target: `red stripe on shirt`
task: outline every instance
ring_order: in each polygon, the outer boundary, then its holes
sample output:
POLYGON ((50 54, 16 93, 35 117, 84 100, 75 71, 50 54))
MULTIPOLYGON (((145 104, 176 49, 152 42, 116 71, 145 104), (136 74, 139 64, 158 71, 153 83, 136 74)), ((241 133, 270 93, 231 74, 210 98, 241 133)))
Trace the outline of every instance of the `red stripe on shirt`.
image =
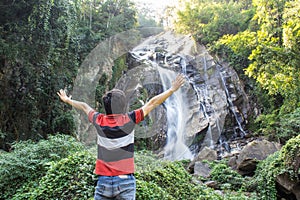
POLYGON ((129 159, 124 159, 119 161, 113 162, 105 162, 101 160, 97 159, 96 164, 95 170, 95 174, 99 175, 108 176, 115 176, 125 174, 129 174, 134 173, 134 158, 127 158, 129 159))
POLYGON ((142 121, 144 120, 144 114, 142 109, 137 109, 139 110, 135 110, 135 115, 136 119, 135 123, 137 124, 142 121))

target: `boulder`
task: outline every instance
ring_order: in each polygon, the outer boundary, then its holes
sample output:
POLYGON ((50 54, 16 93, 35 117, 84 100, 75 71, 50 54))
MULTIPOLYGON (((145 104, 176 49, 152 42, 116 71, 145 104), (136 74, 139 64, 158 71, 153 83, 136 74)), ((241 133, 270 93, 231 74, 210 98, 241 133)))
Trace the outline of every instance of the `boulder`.
POLYGON ((227 163, 229 167, 230 166, 232 169, 236 169, 237 157, 235 156, 231 156, 233 157, 230 157, 227 163))
POLYGON ((217 160, 218 156, 217 158, 217 152, 214 150, 210 148, 205 146, 198 154, 190 164, 189 163, 188 169, 191 173, 194 172, 195 163, 198 162, 205 160, 212 161, 217 160))
POLYGON ((212 161, 217 160, 218 156, 217 157, 217 152, 214 150, 210 148, 205 146, 198 154, 195 159, 195 163, 197 161, 201 161, 205 160, 212 161))
POLYGON ((206 178, 207 178, 211 175, 210 174, 211 169, 210 169, 208 164, 206 163, 200 162, 196 162, 194 166, 194 175, 200 176, 206 178))
POLYGON ((281 174, 276 177, 276 180, 278 188, 281 192, 282 193, 286 194, 288 196, 292 196, 298 200, 300 200, 300 182, 295 180, 291 180, 291 179, 288 174, 284 173, 286 174, 281 174))
POLYGON ((256 169, 257 162, 266 158, 271 154, 272 154, 280 149, 280 144, 272 142, 270 142, 266 140, 254 140, 245 146, 240 153, 237 160, 237 168, 240 174, 245 175, 252 175, 256 169))

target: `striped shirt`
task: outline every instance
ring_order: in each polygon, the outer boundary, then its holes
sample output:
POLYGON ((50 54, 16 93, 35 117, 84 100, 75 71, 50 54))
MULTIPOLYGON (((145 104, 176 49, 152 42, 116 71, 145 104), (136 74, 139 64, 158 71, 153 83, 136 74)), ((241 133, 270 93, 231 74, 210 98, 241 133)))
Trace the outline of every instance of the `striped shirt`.
POLYGON ((92 110, 89 114, 89 121, 93 123, 97 130, 97 144, 98 150, 95 171, 96 175, 113 176, 134 173, 134 126, 140 122, 144 119, 144 115, 142 109, 138 109, 133 111, 126 114, 116 114, 106 115, 92 110))

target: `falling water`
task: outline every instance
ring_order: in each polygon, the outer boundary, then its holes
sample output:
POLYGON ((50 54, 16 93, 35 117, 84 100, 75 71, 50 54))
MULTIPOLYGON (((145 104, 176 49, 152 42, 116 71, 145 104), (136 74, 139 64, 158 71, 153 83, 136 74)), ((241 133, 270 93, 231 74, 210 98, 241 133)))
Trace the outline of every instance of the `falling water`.
MULTIPOLYGON (((177 91, 165 101, 165 105, 167 109, 167 119, 168 123, 167 138, 167 142, 165 148, 165 158, 170 160, 192 159, 193 156, 189 148, 185 144, 185 131, 186 121, 184 117, 187 107, 187 102, 185 101, 184 92, 180 89, 177 91)), ((176 73, 158 66, 157 66, 160 75, 164 90, 167 90, 171 86, 171 82, 176 78, 176 73)))
POLYGON ((203 114, 205 119, 209 122, 208 127, 205 138, 203 144, 204 145, 213 148, 214 146, 213 134, 217 135, 219 138, 222 132, 220 125, 220 120, 212 104, 209 100, 209 96, 208 85, 209 85, 208 80, 209 78, 207 70, 207 62, 206 57, 207 56, 203 55, 202 60, 204 74, 203 72, 204 83, 198 84, 193 80, 190 80, 190 82, 193 86, 193 87, 196 92, 200 106, 200 110, 203 114))
POLYGON ((243 137, 247 134, 246 133, 243 128, 241 124, 241 121, 239 117, 238 118, 238 113, 235 108, 235 105, 233 104, 231 96, 226 85, 226 81, 224 75, 224 73, 227 73, 221 70, 220 65, 217 64, 217 68, 220 74, 220 75, 224 89, 226 93, 227 99, 227 101, 229 105, 229 107, 233 114, 238 125, 238 127, 241 132, 241 137, 243 137))
MULTIPOLYGON (((242 136, 246 134, 242 127, 241 115, 239 115, 238 109, 234 104, 223 73, 225 73, 206 51, 204 50, 202 54, 190 59, 191 55, 176 51, 178 49, 185 49, 182 45, 187 46, 182 41, 178 42, 171 38, 158 37, 158 38, 149 40, 135 48, 132 52, 137 60, 155 67, 158 70, 164 90, 169 88, 176 75, 176 71, 185 74, 190 87, 193 89, 198 108, 199 116, 198 122, 194 120, 193 123, 199 123, 198 131, 206 130, 205 138, 201 146, 207 146, 215 149, 215 145, 218 141, 227 150, 231 150, 226 142, 226 138, 222 138, 222 133, 225 119, 228 114, 228 107, 234 116, 242 136), (174 47, 174 49, 168 47, 174 47)), ((188 125, 187 119, 185 119, 189 103, 183 91, 179 90, 170 97, 165 103, 167 114, 168 127, 167 132, 167 141, 164 150, 165 158, 171 160, 188 159, 192 159, 193 156, 188 146, 185 133, 190 124, 188 125)), ((194 109, 193 112, 198 113, 194 109)))
MULTIPOLYGON (((190 161, 194 157, 189 148, 185 143, 186 139, 185 133, 186 125, 188 124, 185 118, 183 117, 188 110, 188 102, 186 102, 185 94, 181 88, 172 95, 164 102, 167 113, 166 111, 168 125, 167 134, 167 140, 166 144, 164 148, 164 158, 168 160, 175 160, 190 159, 190 161)), ((171 70, 166 69, 160 66, 157 61, 148 59, 147 53, 143 50, 138 49, 132 52, 131 52, 136 59, 144 62, 155 67, 159 73, 164 91, 170 88, 172 82, 176 77, 177 73, 171 70)), ((184 60, 179 61, 183 67, 184 65, 184 60)))

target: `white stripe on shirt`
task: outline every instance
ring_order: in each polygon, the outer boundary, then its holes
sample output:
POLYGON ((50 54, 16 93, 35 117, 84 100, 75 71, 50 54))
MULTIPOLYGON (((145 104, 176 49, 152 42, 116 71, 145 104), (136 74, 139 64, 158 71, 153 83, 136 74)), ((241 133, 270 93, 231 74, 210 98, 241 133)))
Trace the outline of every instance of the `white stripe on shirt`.
POLYGON ((134 142, 134 132, 133 130, 130 134, 124 137, 119 138, 115 139, 111 139, 99 136, 98 134, 98 138, 97 141, 98 145, 99 145, 109 150, 111 150, 123 147, 128 145, 134 142))

